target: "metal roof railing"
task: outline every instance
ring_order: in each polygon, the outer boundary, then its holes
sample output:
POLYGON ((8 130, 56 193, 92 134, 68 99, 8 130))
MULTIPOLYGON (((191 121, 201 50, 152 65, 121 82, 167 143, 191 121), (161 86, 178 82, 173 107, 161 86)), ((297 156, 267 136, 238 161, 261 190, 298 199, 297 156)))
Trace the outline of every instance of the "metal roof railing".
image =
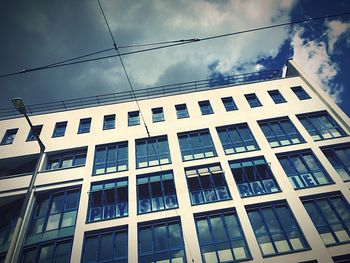
MULTIPOLYGON (((141 99, 158 97, 170 95, 181 94, 233 86, 245 83, 257 82, 281 78, 281 70, 265 70, 267 71, 262 71, 235 75, 223 76, 216 78, 180 83, 135 90, 134 94, 130 91, 125 91, 108 94, 99 95, 67 100, 36 104, 26 106, 28 115, 34 115, 79 109, 103 105, 132 101, 136 98, 141 99)), ((8 119, 21 116, 14 108, 8 108, 4 109, 0 109, 0 120, 8 119)))

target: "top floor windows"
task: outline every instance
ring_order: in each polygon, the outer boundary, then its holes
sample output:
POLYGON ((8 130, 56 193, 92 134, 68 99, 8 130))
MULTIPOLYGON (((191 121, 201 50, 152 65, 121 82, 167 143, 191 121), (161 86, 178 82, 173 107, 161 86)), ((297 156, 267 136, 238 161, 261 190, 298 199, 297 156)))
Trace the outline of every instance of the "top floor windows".
POLYGON ((6 131, 4 136, 1 142, 1 145, 5 145, 12 144, 18 131, 18 129, 11 129, 6 131))
POLYGON ((132 112, 128 112, 128 126, 135 126, 140 124, 140 120, 139 111, 134 111, 132 112))
POLYGON ((165 120, 164 117, 164 115, 163 108, 161 107, 157 108, 153 108, 152 111, 152 119, 153 123, 157 122, 161 122, 165 120))
POLYGON ((220 99, 222 100, 222 101, 227 112, 228 111, 233 111, 238 109, 232 97, 225 97, 220 99))
POLYGON ((202 101, 198 102, 199 104, 199 105, 202 115, 206 115, 213 114, 213 111, 209 100, 205 100, 207 101, 202 101))
POLYGON ((103 126, 103 130, 113 129, 115 128, 115 124, 116 116, 115 114, 110 114, 112 115, 105 115, 104 118, 103 126))
POLYGON ((204 130, 196 131, 181 133, 178 134, 179 143, 182 157, 183 161, 212 157, 217 156, 216 151, 211 137, 209 132, 209 128, 204 130))
POLYGON ((342 128, 335 121, 325 110, 321 112, 307 113, 305 114, 297 115, 298 118, 310 135, 315 141, 339 137, 346 135, 342 128))
POLYGON ((47 165, 46 169, 49 170, 53 170, 77 166, 81 166, 85 165, 87 151, 87 147, 86 149, 72 150, 53 154, 49 153, 47 155, 47 165))
POLYGON ((36 139, 35 133, 38 137, 39 137, 42 130, 43 125, 37 125, 33 127, 30 131, 27 138, 27 141, 35 141, 36 139))
POLYGON ((330 146, 322 149, 323 152, 332 165, 339 175, 344 181, 349 181, 350 179, 350 145, 348 144, 346 145, 330 146))
POLYGON ((243 123, 241 124, 231 125, 227 126, 217 127, 217 131, 222 145, 226 154, 231 154, 249 151, 258 150, 259 148, 257 143, 247 123, 243 123))
POLYGON ((245 96, 251 108, 259 107, 262 106, 262 105, 260 101, 256 95, 255 93, 250 93, 252 94, 245 94, 245 96))
POLYGON ((154 137, 143 139, 136 140, 136 163, 137 168, 140 168, 152 166, 171 163, 170 151, 168 144, 167 136, 162 136, 158 137, 154 137))
POLYGON ((268 91, 268 93, 271 97, 275 104, 278 104, 286 102, 285 98, 282 95, 279 90, 272 90, 268 91))
POLYGON ((291 87, 292 90, 299 99, 300 100, 304 100, 309 99, 311 98, 301 86, 291 87))
POLYGON ((263 120, 258 122, 265 136, 269 143, 272 148, 277 147, 300 143, 304 142, 304 140, 296 128, 293 124, 288 117, 282 117, 282 118, 263 120))
POLYGON ((55 125, 55 126, 52 137, 63 137, 65 134, 66 129, 67 125, 67 121, 63 121, 65 122, 57 122, 55 125))
POLYGON ((96 175, 115 172, 124 171, 128 169, 128 142, 119 142, 117 143, 100 145, 96 146, 95 150, 95 154, 93 170, 93 175, 96 175))
POLYGON ((91 123, 91 118, 87 118, 83 119, 80 119, 79 127, 78 130, 78 134, 87 133, 91 132, 90 131, 91 123))
POLYGON ((178 120, 179 119, 186 118, 190 117, 189 116, 188 110, 186 104, 177 104, 179 105, 175 105, 176 112, 178 120))

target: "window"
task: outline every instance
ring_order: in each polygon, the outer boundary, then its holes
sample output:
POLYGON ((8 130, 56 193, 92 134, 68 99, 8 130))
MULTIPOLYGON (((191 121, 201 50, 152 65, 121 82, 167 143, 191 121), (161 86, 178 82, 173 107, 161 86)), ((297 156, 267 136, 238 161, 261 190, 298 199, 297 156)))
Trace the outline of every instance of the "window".
POLYGON ((9 129, 11 130, 7 130, 1 142, 1 145, 5 145, 12 144, 14 140, 17 133, 18 129, 9 129))
POLYGON ((257 157, 255 158, 244 159, 232 161, 231 160, 230 165, 232 173, 237 185, 241 197, 252 196, 272 193, 281 191, 275 179, 269 165, 266 161, 264 157, 257 157))
POLYGON ((217 131, 222 145, 226 154, 231 154, 249 151, 258 150, 259 147, 254 137, 247 124, 248 123, 242 123, 244 124, 239 124, 227 126, 217 127, 217 131))
POLYGON ((83 119, 80 119, 79 127, 78 130, 78 134, 87 133, 91 132, 90 131, 91 123, 91 118, 87 118, 83 119))
POLYGON ((128 115, 128 126, 135 126, 140 124, 140 120, 139 111, 132 111, 134 112, 129 112, 128 115))
POLYGON ((333 138, 344 136, 346 135, 342 129, 328 113, 324 111, 325 112, 306 113, 308 114, 297 115, 298 118, 310 135, 315 141, 333 138))
POLYGON ((173 175, 171 171, 164 172, 158 173, 142 176, 137 176, 137 188, 138 210, 139 214, 157 211, 161 210, 170 209, 178 207, 177 199, 174 182, 173 175))
POLYGON ((47 165, 46 170, 53 170, 77 166, 81 166, 85 165, 87 151, 86 147, 85 149, 76 150, 64 152, 62 152, 55 154, 50 154, 50 152, 47 156, 47 165))
POLYGON ((53 242, 37 245, 33 247, 28 248, 24 248, 21 263, 28 263, 39 262, 52 263, 56 262, 63 263, 69 263, 71 254, 72 244, 72 239, 64 240, 58 240, 53 242))
POLYGON ((212 262, 232 262, 243 261, 251 259, 251 255, 240 223, 237 215, 235 211, 226 211, 213 214, 195 215, 195 221, 200 248, 203 262, 211 263, 212 262))
POLYGON ((288 117, 282 117, 282 118, 263 120, 258 122, 269 144, 272 148, 277 147, 300 143, 304 142, 304 140, 296 128, 293 124, 288 117))
POLYGON ((178 119, 187 118, 189 117, 189 115, 186 104, 178 104, 180 105, 175 105, 176 112, 177 116, 178 119))
POLYGON ((194 205, 199 204, 208 203, 231 199, 231 197, 224 174, 221 168, 220 164, 214 164, 210 165, 186 168, 185 171, 188 186, 190 194, 191 204, 194 205))
POLYGON ((89 222, 93 222, 110 219, 122 217, 128 215, 128 182, 127 178, 123 178, 111 181, 103 182, 93 183, 91 187, 91 191, 89 193, 89 197, 88 220, 89 222))
POLYGON ((150 222, 146 225, 138 225, 138 250, 139 262, 186 262, 184 243, 180 220, 176 219, 171 220, 164 221, 155 223, 150 222))
POLYGON ((328 184, 332 183, 332 182, 327 173, 316 157, 314 155, 311 150, 304 150, 306 151, 301 151, 279 154, 277 156, 279 161, 288 177, 289 180, 295 189, 307 188, 315 186, 328 184))
POLYGON ((168 143, 167 136, 162 136, 158 137, 154 137, 143 139, 136 140, 136 152, 137 168, 142 168, 162 164, 166 164, 171 163, 171 159, 170 154, 168 143))
POLYGON ((343 255, 332 257, 333 262, 336 263, 348 263, 350 260, 350 254, 347 254, 343 255))
POLYGON ((213 111, 211 106, 209 100, 205 100, 207 101, 202 101, 198 102, 199 104, 202 115, 206 115, 213 114, 213 111))
POLYGON ((220 99, 222 100, 222 101, 227 112, 228 111, 233 111, 238 109, 232 97, 225 97, 220 99))
POLYGON ((248 215, 261 251, 263 256, 272 256, 280 254, 289 253, 298 251, 308 249, 309 247, 294 217, 287 204, 284 202, 280 204, 264 204, 258 207, 247 208, 248 215))
POLYGON ((33 129, 31 129, 28 135, 27 140, 28 141, 34 141, 36 140, 35 133, 39 138, 43 125, 36 125, 38 126, 33 126, 33 129))
POLYGON ((322 149, 323 153, 325 154, 327 158, 339 175, 344 181, 346 181, 350 180, 350 145, 348 144, 346 145, 331 146, 322 149))
POLYGON ((291 88, 292 90, 299 99, 300 100, 304 100, 309 99, 311 98, 301 86, 296 86, 298 87, 293 87, 291 88))
POLYGON ((163 108, 161 107, 157 108, 153 108, 152 111, 152 120, 154 123, 157 122, 161 122, 165 120, 164 117, 164 115, 163 108))
POLYGON ((44 241, 71 236, 74 234, 75 226, 80 194, 80 189, 73 189, 71 190, 61 191, 53 193, 43 194, 38 196, 34 206, 33 212, 27 235, 26 244, 27 245, 44 241))
POLYGON ((104 118, 103 126, 103 130, 114 129, 115 127, 115 119, 116 115, 114 114, 110 115, 105 115, 104 118))
POLYGON ((185 161, 204 158, 213 157, 217 155, 209 131, 209 129, 205 129, 205 130, 182 133, 178 134, 179 143, 182 156, 182 160, 185 161))
POLYGON ((262 106, 262 105, 255 93, 250 93, 252 94, 246 94, 245 96, 251 108, 259 107, 262 106))
POLYGON ((268 93, 271 97, 275 104, 285 103, 286 101, 282 95, 279 91, 280 90, 272 90, 268 91, 268 93))
POLYGON ((93 175, 97 175, 102 174, 122 171, 126 171, 128 168, 128 144, 126 140, 125 142, 121 142, 110 144, 98 145, 95 149, 95 153, 93 171, 93 175))
POLYGON ((126 228, 118 228, 120 229, 108 230, 103 231, 96 233, 89 233, 85 235, 84 242, 82 257, 82 263, 100 263, 104 262, 127 263, 128 261, 128 233, 126 228))
POLYGON ((316 197, 315 196, 306 198, 302 200, 305 207, 323 241, 326 246, 334 245, 349 242, 350 240, 350 206, 340 194, 334 194, 332 195, 316 197))
POLYGON ((67 125, 67 121, 63 122, 60 122, 56 123, 52 137, 63 137, 65 134, 66 129, 67 125))

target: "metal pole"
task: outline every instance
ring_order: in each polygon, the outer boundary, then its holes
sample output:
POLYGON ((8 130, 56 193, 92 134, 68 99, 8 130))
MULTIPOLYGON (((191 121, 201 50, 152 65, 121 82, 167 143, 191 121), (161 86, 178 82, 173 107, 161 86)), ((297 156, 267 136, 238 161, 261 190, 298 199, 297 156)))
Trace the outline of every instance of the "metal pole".
POLYGON ((15 257, 16 253, 15 253, 17 249, 21 249, 22 246, 20 236, 20 231, 22 227, 25 215, 29 202, 30 198, 32 194, 37 175, 38 174, 41 162, 44 155, 45 147, 34 129, 32 124, 28 116, 24 112, 24 115, 30 126, 32 132, 36 138, 39 144, 40 148, 40 153, 39 158, 36 165, 35 170, 31 178, 30 183, 25 196, 20 212, 18 217, 13 235, 6 256, 4 263, 15 263, 15 257))

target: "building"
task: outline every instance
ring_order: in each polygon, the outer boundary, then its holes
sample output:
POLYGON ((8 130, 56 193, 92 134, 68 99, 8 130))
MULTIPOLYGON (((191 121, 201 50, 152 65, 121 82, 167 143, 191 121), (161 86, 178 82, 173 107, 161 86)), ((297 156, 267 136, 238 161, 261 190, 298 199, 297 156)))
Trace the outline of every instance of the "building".
MULTIPOLYGON (((46 148, 19 239, 23 246, 15 252, 17 262, 196 262, 350 262, 350 135, 349 119, 323 90, 305 75, 304 71, 294 61, 289 61, 284 76, 251 74, 220 80, 221 86, 215 86, 214 80, 189 83, 145 90, 136 94, 140 110, 129 93, 96 97, 32 106, 30 117, 46 148), (143 123, 143 118, 148 126, 149 137, 143 123)), ((14 112, 2 112, 0 124, 0 211, 0 263, 4 259, 22 201, 39 155, 39 147, 25 119, 14 112)))

